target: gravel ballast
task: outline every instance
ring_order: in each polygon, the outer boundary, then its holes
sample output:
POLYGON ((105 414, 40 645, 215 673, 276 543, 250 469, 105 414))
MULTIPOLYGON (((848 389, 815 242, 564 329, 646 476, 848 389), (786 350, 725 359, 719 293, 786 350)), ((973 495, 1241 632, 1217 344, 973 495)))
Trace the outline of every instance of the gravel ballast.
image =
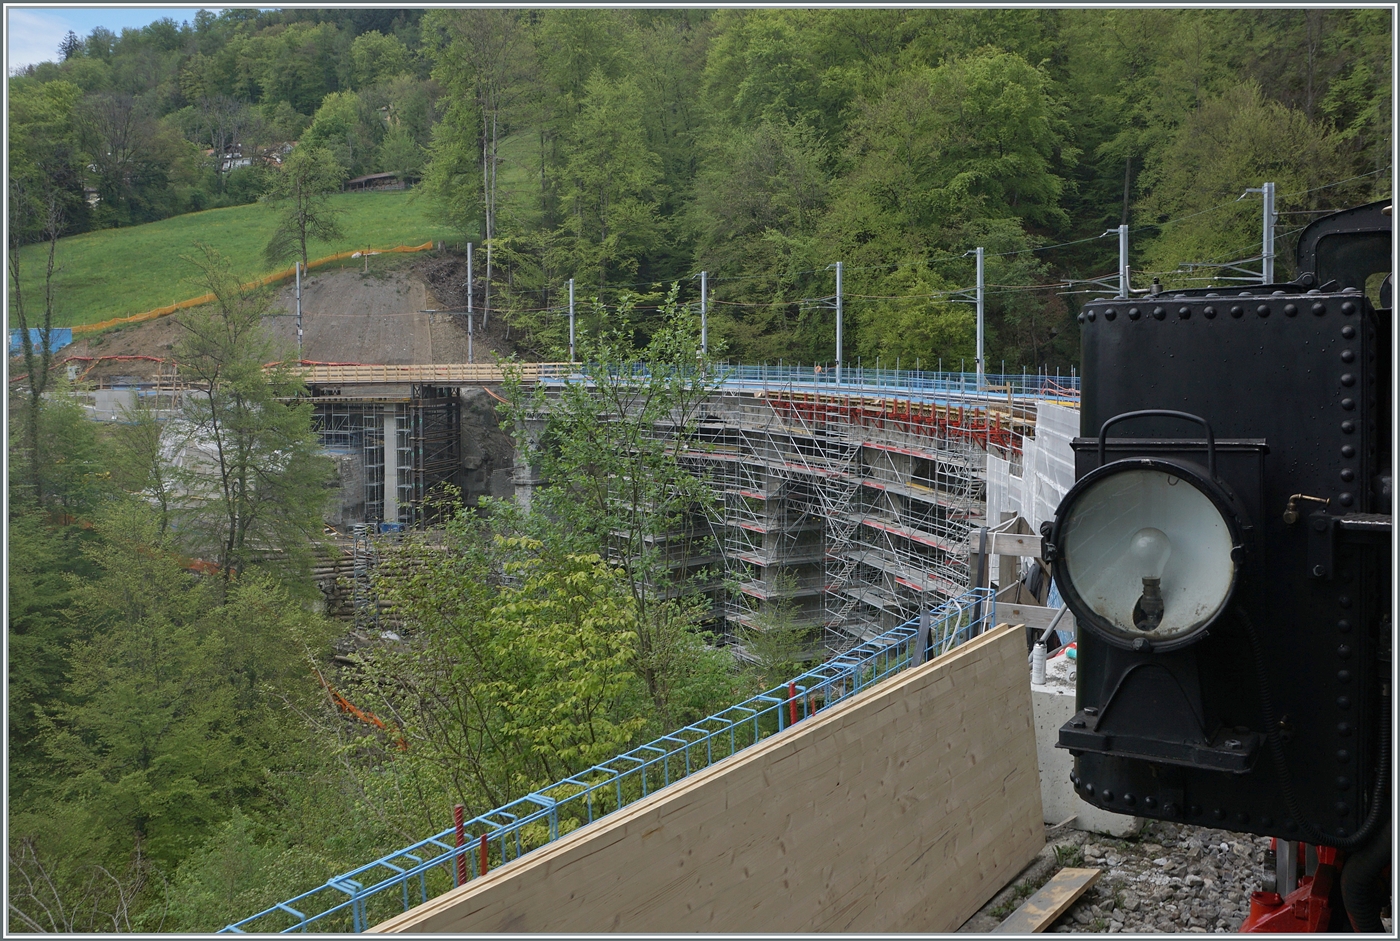
POLYGON ((1137 837, 1122 839, 1060 828, 1047 834, 1047 850, 1012 883, 960 929, 965 932, 990 932, 1060 868, 1075 866, 1103 869, 1099 880, 1047 930, 1058 933, 1235 933, 1249 912, 1249 896, 1273 879, 1272 863, 1265 863, 1270 838, 1150 820, 1137 837))
POLYGON ((1115 840, 1082 833, 1083 865, 1103 869, 1105 874, 1050 930, 1056 932, 1152 933, 1157 932, 1234 933, 1248 915, 1250 894, 1263 888, 1266 877, 1272 881, 1272 865, 1265 863, 1270 838, 1214 829, 1200 828, 1152 821, 1135 840, 1115 840))

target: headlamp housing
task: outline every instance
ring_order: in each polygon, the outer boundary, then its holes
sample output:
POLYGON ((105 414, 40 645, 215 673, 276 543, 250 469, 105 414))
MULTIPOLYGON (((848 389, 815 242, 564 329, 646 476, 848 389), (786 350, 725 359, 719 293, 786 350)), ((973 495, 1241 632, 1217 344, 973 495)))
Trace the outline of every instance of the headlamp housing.
POLYGON ((1199 641, 1228 607, 1237 586, 1244 557, 1244 517, 1234 497, 1206 468, 1189 461, 1149 457, 1130 457, 1102 465, 1082 477, 1060 502, 1050 533, 1055 581, 1076 619, 1112 646, 1140 652, 1167 652, 1199 641))

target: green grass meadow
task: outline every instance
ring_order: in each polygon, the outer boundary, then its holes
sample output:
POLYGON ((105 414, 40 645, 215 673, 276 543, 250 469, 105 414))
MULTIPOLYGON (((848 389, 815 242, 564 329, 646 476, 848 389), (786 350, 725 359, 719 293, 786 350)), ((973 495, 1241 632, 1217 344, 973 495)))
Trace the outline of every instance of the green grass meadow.
MULTIPOLYGON (((291 265, 268 265, 261 254, 276 225, 276 210, 261 203, 182 215, 146 225, 90 232, 60 240, 57 248, 54 287, 56 326, 71 326, 131 315, 203 294, 204 289, 190 282, 196 271, 186 257, 195 252, 198 241, 209 245, 230 260, 237 275, 245 282, 291 265)), ((449 227, 430 220, 430 202, 407 191, 380 193, 345 193, 333 197, 333 206, 344 211, 339 220, 344 237, 333 243, 313 241, 307 248, 311 259, 367 247, 380 248, 421 244, 430 240, 456 240, 460 236, 449 227)), ((31 318, 42 309, 43 277, 47 245, 30 245, 21 250, 22 284, 31 318)), ((17 326, 10 283, 10 327, 17 326)))

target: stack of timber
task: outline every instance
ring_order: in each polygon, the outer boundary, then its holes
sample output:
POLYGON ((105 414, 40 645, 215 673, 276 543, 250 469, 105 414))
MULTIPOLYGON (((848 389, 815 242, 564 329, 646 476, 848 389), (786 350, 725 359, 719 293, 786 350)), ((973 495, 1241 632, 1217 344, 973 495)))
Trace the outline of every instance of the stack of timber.
POLYGON ((757 932, 953 932, 1034 858, 1045 843, 1023 632, 1002 626, 921 667, 902 673, 676 784, 374 928, 385 933, 757 932))
POLYGON ((343 620, 353 620, 354 614, 352 580, 354 564, 350 545, 337 542, 320 549, 312 566, 311 577, 323 597, 326 615, 343 620))

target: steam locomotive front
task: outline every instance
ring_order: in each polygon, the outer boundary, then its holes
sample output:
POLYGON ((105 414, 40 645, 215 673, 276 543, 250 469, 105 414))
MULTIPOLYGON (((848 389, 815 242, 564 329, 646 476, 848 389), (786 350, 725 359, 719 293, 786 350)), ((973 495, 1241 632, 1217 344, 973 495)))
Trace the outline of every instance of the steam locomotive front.
POLYGON ((1242 289, 1191 290, 1091 302, 1080 315, 1083 341, 1082 436, 1074 442, 1077 480, 1045 531, 1057 584, 1080 625, 1077 713, 1060 731, 1060 744, 1075 755, 1074 785, 1082 799, 1109 811, 1239 830, 1346 849, 1366 846, 1389 820, 1391 592, 1391 226, 1388 201, 1328 216, 1303 232, 1295 282, 1242 289))

